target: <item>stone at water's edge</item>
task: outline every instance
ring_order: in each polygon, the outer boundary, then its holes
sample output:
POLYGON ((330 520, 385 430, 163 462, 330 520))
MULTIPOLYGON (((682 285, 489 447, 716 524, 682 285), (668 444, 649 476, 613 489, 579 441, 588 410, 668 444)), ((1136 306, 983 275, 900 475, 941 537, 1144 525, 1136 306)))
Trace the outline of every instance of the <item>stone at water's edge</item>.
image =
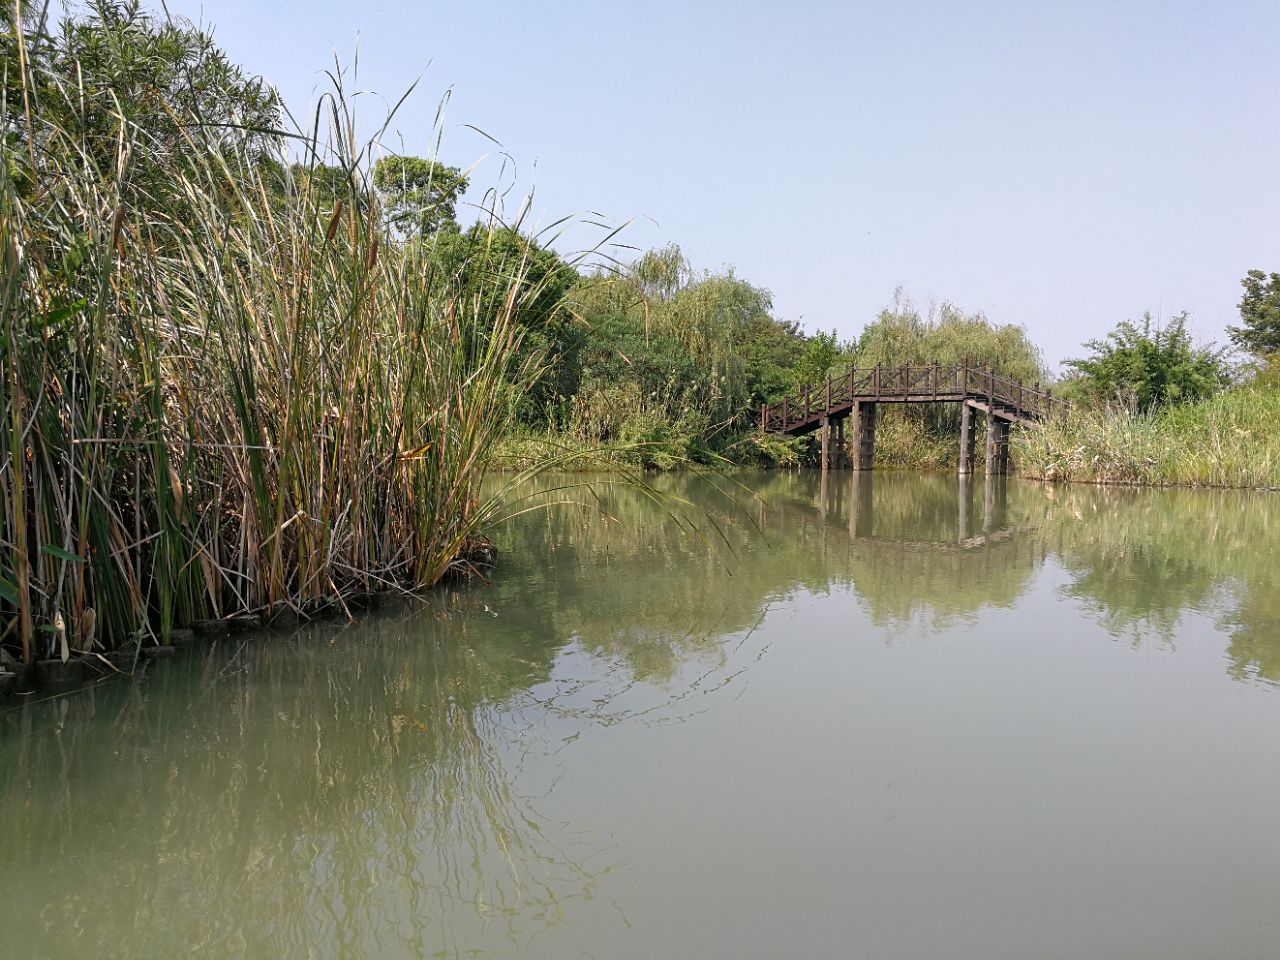
POLYGON ((102 655, 110 664, 121 670, 129 671, 133 666, 137 657, 137 649, 133 647, 127 647, 108 651, 102 655))
POLYGON ((276 604, 268 613, 266 619, 272 626, 281 627, 294 626, 303 622, 303 618, 297 609, 284 602, 276 604))
POLYGON ((466 582, 477 576, 485 579, 496 567, 498 552, 496 545, 487 537, 476 537, 466 541, 452 561, 444 575, 445 581, 466 582))
POLYGON ((52 686, 60 686, 77 684, 85 678, 85 664, 81 659, 71 658, 64 662, 60 659, 48 659, 36 661, 36 677, 40 683, 52 686))

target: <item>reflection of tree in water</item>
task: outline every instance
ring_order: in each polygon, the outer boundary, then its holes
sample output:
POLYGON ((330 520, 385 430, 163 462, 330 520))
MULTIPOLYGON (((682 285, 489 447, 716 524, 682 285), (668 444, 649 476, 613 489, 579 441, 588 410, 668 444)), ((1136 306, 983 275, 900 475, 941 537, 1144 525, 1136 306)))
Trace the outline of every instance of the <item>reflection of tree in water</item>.
POLYGON ((965 486, 963 508, 956 479, 940 475, 798 474, 774 471, 711 482, 691 475, 659 476, 653 484, 668 501, 657 505, 646 492, 623 486, 599 488, 600 500, 586 498, 585 505, 526 515, 502 536, 504 572, 493 588, 500 601, 519 594, 531 578, 546 586, 545 608, 554 631, 600 657, 624 665, 632 678, 669 685, 685 668, 723 665, 726 637, 738 636, 758 622, 771 604, 785 601, 801 590, 821 595, 835 588, 854 589, 876 625, 942 627, 987 606, 1011 606, 1043 561, 1043 551, 1034 541, 1013 533, 1005 489, 987 490, 980 479, 965 486), (694 512, 679 506, 683 501, 697 506, 694 512))
MULTIPOLYGON (((562 841, 517 786, 521 762, 506 701, 547 673, 551 653, 496 636, 472 643, 480 617, 424 618, 402 624, 391 618, 364 625, 350 648, 334 627, 310 627, 301 641, 247 645, 234 658, 216 649, 173 664, 141 684, 116 683, 3 716, 0 763, 8 775, 0 792, 5 929, 8 945, 35 957, 73 941, 84 956, 113 956, 146 930, 149 956, 245 955, 246 942, 269 943, 283 956, 381 957, 409 945, 422 956, 461 946, 454 938, 483 918, 487 936, 525 942, 577 900, 593 895, 598 852, 585 837, 562 841), (57 864, 57 871, 32 870, 36 864, 57 864)), ((431 605, 439 612, 450 604, 444 596, 431 605)))
POLYGON ((1035 501, 1039 531, 1074 578, 1066 593, 1091 607, 1107 630, 1138 643, 1150 638, 1172 646, 1183 614, 1190 609, 1213 614, 1232 635, 1228 650, 1232 676, 1280 680, 1280 609, 1275 598, 1280 590, 1280 502, 1270 495, 1233 491, 1158 490, 1076 486, 1044 489, 1047 496, 1035 501))
POLYGON ((1227 653, 1231 664, 1230 673, 1236 679, 1260 678, 1280 683, 1280 585, 1274 578, 1263 586, 1252 585, 1245 588, 1238 607, 1222 618, 1221 624, 1232 631, 1227 653))
POLYGON ((731 498, 709 493, 705 481, 689 476, 659 478, 659 488, 708 510, 701 529, 714 546, 721 530, 726 542, 711 550, 636 490, 614 489, 604 499, 609 523, 593 508, 546 515, 514 535, 508 561, 537 557, 543 539, 557 544, 549 585, 557 594, 548 614, 557 632, 593 652, 626 665, 633 677, 664 684, 679 674, 682 664, 718 662, 726 635, 740 634, 757 622, 771 602, 784 601, 800 589, 819 594, 841 587, 853 588, 874 624, 890 631, 945 629, 986 608, 1013 607, 1052 554, 1072 577, 1064 593, 1087 609, 1113 635, 1171 644, 1187 610, 1212 612, 1231 634, 1232 675, 1280 680, 1280 555, 1280 507, 1272 496, 1251 493, 1049 486, 932 474, 772 473, 740 475, 742 487, 731 498))
POLYGON ((739 491, 736 503, 693 477, 665 477, 657 481, 667 501, 657 504, 646 492, 631 487, 602 485, 579 506, 564 506, 528 514, 501 532, 500 543, 505 571, 495 580, 491 602, 500 614, 506 607, 521 613, 530 583, 536 583, 552 634, 600 658, 624 666, 632 679, 669 686, 685 668, 696 671, 725 664, 724 638, 751 629, 769 596, 794 588, 794 577, 780 577, 748 514, 750 494, 739 491), (677 503, 675 497, 691 497, 699 505, 692 510, 677 503))

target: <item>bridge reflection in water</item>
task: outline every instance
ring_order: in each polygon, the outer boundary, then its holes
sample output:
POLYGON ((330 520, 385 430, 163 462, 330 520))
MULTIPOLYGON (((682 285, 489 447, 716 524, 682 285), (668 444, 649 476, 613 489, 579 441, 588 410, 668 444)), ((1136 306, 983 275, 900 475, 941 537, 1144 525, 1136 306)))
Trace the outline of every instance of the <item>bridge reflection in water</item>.
POLYGON ((1006 541, 1013 537, 1015 531, 1007 526, 1008 482, 1005 476, 990 474, 977 483, 969 475, 961 475, 955 483, 956 519, 953 539, 940 530, 938 538, 903 537, 900 531, 878 531, 875 524, 874 473, 857 471, 850 475, 821 473, 816 507, 825 520, 832 510, 846 518, 850 537, 885 542, 931 544, 972 549, 990 542, 1006 541))

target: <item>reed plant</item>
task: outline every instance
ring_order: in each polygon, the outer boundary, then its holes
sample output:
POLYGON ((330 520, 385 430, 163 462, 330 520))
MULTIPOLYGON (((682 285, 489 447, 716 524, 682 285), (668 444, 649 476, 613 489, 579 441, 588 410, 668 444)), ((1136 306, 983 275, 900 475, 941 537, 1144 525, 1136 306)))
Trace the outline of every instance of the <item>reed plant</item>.
POLYGON ((521 349, 522 329, 513 317, 538 291, 519 261, 487 273, 490 288, 465 293, 434 265, 429 242, 399 243, 387 227, 367 178, 378 137, 361 144, 339 74, 308 129, 285 134, 260 131, 208 126, 195 114, 172 117, 183 149, 175 151, 122 109, 109 117, 66 72, 43 74, 25 58, 20 76, 5 76, 7 136, 0 144, 0 373, 4 385, 0 403, 0 643, 31 659, 168 640, 174 629, 203 619, 341 604, 372 590, 429 587, 466 560, 480 528, 500 510, 502 491, 480 494, 491 448, 540 370, 540 356, 521 349))
POLYGON ((1280 488, 1280 392, 1262 383, 1233 390, 1200 402, 1166 406, 1144 414, 1125 408, 1093 408, 1077 405, 1065 419, 1057 418, 1016 430, 1012 438, 1014 462, 1020 475, 1051 480, 1127 484, 1181 485, 1211 487, 1280 488))

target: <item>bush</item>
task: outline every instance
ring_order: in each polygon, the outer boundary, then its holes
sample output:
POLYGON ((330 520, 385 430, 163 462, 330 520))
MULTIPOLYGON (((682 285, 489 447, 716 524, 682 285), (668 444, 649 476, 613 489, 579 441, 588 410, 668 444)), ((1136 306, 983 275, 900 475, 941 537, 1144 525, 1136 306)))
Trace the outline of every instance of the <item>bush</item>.
POLYGON ((1066 361, 1077 375, 1071 382, 1071 391, 1079 401, 1131 405, 1141 413, 1165 404, 1192 402, 1210 397, 1228 384, 1230 375, 1224 352, 1211 346, 1195 347, 1186 329, 1187 313, 1182 313, 1163 326, 1156 325, 1148 312, 1141 325, 1123 321, 1103 340, 1091 340, 1084 346, 1093 352, 1090 357, 1066 361))

